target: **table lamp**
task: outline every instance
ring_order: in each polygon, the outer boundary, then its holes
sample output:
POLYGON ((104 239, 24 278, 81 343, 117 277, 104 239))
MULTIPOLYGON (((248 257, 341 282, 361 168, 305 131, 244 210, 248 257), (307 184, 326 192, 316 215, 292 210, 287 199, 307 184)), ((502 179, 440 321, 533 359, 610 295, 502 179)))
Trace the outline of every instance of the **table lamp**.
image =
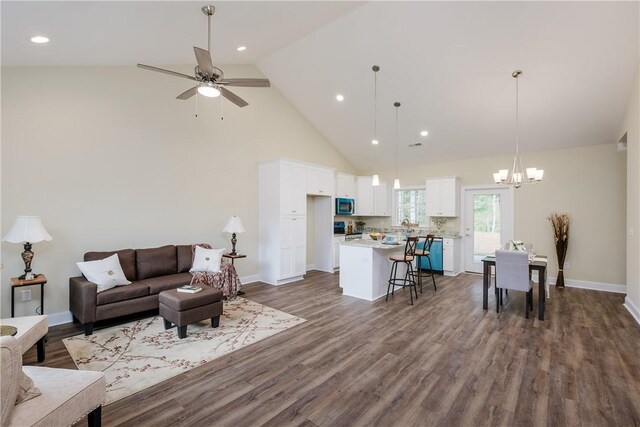
POLYGON ((15 221, 8 233, 1 239, 12 243, 24 243, 24 251, 21 255, 25 265, 24 274, 19 277, 21 279, 30 280, 34 278, 31 268, 31 264, 34 254, 31 250, 33 243, 37 243, 45 240, 50 242, 52 238, 44 227, 39 216, 17 216, 15 221))
POLYGON ((242 222, 238 216, 231 216, 226 226, 224 227, 223 232, 232 233, 232 237, 231 241, 232 245, 232 250, 229 255, 238 255, 235 248, 237 241, 236 237, 236 233, 241 233, 245 232, 242 222))

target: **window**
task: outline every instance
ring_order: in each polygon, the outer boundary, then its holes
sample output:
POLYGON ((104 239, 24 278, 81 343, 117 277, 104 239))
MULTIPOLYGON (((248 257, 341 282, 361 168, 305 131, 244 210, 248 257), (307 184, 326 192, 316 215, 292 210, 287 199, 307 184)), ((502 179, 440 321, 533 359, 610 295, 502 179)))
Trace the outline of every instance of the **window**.
POLYGON ((406 219, 413 224, 418 224, 421 226, 427 226, 426 203, 426 190, 422 187, 418 188, 410 188, 395 190, 394 205, 394 225, 398 226, 402 225, 402 221, 406 219))

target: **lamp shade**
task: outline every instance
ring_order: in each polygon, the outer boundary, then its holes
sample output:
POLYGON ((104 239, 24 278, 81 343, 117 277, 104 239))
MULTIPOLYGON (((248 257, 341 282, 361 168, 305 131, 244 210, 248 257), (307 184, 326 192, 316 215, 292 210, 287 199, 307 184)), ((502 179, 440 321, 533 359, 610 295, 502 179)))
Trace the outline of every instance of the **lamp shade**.
POLYGON ((15 221, 8 233, 1 240, 13 243, 21 243, 25 242, 36 243, 44 240, 49 241, 53 239, 44 227, 39 216, 17 216, 15 221))
POLYGON ((231 216, 226 226, 224 227, 223 232, 234 233, 241 233, 245 232, 244 226, 243 225, 239 217, 237 216, 231 216))

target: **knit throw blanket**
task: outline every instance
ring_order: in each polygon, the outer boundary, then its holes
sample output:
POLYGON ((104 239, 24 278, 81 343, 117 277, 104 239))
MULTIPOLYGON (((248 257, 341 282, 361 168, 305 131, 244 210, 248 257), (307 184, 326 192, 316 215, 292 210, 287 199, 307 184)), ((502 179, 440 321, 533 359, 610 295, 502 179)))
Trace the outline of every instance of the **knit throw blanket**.
MULTIPOLYGON (((222 291, 224 296, 227 300, 235 298, 242 286, 234 266, 228 262, 222 262, 221 265, 220 271, 216 273, 208 272, 192 272, 192 284, 205 285, 222 291)), ((211 249, 211 245, 204 243, 200 243, 192 245, 192 256, 194 255, 196 246, 199 246, 206 249, 211 249)))

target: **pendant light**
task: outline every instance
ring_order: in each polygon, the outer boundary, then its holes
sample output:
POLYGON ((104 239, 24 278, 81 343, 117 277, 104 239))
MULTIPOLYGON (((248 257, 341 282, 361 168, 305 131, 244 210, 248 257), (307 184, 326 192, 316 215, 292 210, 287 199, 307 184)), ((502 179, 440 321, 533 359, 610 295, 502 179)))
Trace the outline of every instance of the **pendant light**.
MULTIPOLYGON (((377 138, 377 74, 380 69, 379 65, 373 65, 372 69, 374 73, 374 125, 373 138, 371 142, 373 146, 378 146, 379 142, 377 138)), ((372 180, 372 186, 379 186, 380 184, 379 175, 374 173, 372 180)))
POLYGON ((395 156, 395 174, 396 178, 394 180, 394 184, 393 189, 400 189, 400 182, 398 176, 398 148, 399 144, 398 131, 398 108, 402 105, 397 101, 393 104, 396 110, 395 119, 395 135, 396 139, 395 156))
POLYGON ((516 82, 516 151, 511 170, 505 169, 501 169, 492 175, 496 184, 505 184, 512 185, 516 188, 520 188, 524 184, 528 183, 532 184, 540 182, 543 178, 544 174, 544 170, 533 168, 526 168, 526 180, 525 177, 525 170, 522 165, 521 157, 519 153, 519 93, 518 80, 523 74, 522 70, 515 70, 512 75, 516 82))

